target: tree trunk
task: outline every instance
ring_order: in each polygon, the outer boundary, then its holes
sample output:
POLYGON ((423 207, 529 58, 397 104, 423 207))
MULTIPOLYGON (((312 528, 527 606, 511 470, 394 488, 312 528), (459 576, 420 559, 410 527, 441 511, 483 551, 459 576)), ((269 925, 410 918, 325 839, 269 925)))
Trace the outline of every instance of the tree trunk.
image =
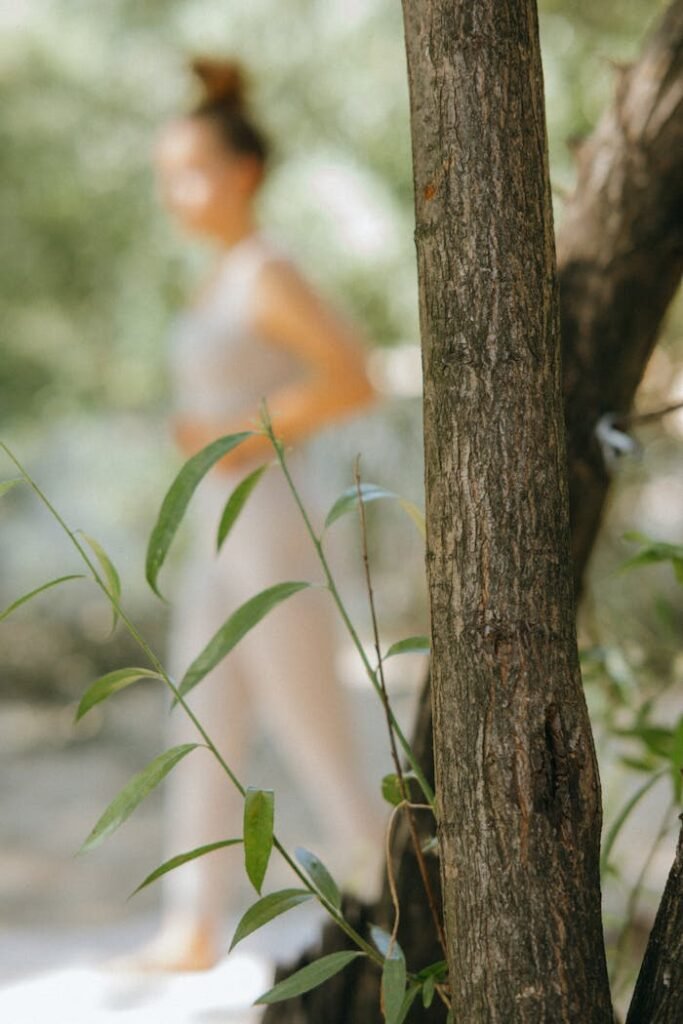
POLYGON ((635 66, 621 71, 614 101, 595 130, 578 150, 578 177, 575 192, 566 205, 558 239, 565 408, 568 442, 572 545, 578 590, 596 536, 610 482, 594 433, 599 418, 607 412, 627 413, 659 332, 664 315, 681 279, 683 260, 683 0, 677 0, 668 9, 635 66))
POLYGON ((449 0, 404 3, 411 102, 420 313, 423 350, 427 567, 432 623, 432 696, 441 878, 454 1018, 459 1022, 612 1022, 604 951, 599 876, 601 804, 597 765, 579 671, 570 552, 564 425, 560 379, 560 333, 540 51, 534 0, 481 0, 477 5, 449 0))
MULTIPOLYGON (((683 1, 675 0, 634 68, 622 73, 613 107, 606 113, 595 132, 581 147, 579 185, 566 207, 566 217, 558 236, 565 407, 568 436, 572 543, 576 585, 580 587, 606 497, 609 479, 593 434, 596 421, 605 411, 628 411, 683 264, 680 215, 683 185, 683 68, 683 1)), ((352 969, 311 993, 265 1012, 264 1024, 379 1024, 379 975, 375 968, 360 960, 352 969)), ((439 957, 424 905, 423 889, 406 829, 398 829, 392 849, 403 918, 399 938, 412 966, 419 967, 439 957)), ((425 771, 433 778, 431 713, 428 684, 423 692, 413 744, 425 771)), ((322 932, 319 948, 305 953, 296 967, 344 945, 343 937, 333 925, 322 932)), ((389 922, 391 906, 387 885, 376 907, 355 909, 355 921, 389 922)), ((416 1005, 407 1020, 416 1024, 444 1024, 442 1006, 435 1002, 429 1012, 416 1005)), ((433 860, 429 865, 434 879, 438 876, 433 860)), ((291 966, 279 972, 281 978, 292 970, 291 966)))

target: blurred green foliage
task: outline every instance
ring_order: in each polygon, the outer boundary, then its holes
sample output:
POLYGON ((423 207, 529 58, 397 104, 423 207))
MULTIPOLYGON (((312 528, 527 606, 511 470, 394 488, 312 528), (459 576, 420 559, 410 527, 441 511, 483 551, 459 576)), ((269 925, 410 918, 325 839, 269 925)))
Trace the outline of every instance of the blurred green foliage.
MULTIPOLYGON (((274 140, 277 161, 263 197, 263 219, 285 238, 308 271, 357 314, 373 341, 385 345, 417 337, 412 229, 412 191, 405 63, 400 6, 395 0, 365 0, 340 4, 333 0, 251 0, 247 5, 218 0, 115 0, 94 4, 75 0, 30 0, 5 11, 3 18, 0 126, 1 219, 0 250, 0 423, 53 418, 78 408, 96 411, 161 408, 166 398, 163 341, 168 318, 186 293, 199 255, 168 226, 155 201, 150 162, 155 134, 163 120, 181 110, 193 94, 183 66, 186 55, 199 51, 235 53, 252 69, 255 107, 274 140)), ((585 0, 544 0, 542 20, 554 176, 566 187, 572 175, 565 139, 588 130, 611 93, 610 60, 632 57, 656 6, 649 0, 623 0, 596 5, 585 0)))

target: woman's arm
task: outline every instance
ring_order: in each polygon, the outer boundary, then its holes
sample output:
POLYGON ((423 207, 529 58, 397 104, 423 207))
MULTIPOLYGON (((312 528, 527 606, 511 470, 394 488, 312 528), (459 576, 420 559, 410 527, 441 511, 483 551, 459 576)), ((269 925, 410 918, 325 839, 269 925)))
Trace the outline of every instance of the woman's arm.
MULTIPOLYGON (((289 261, 271 261, 263 267, 257 283, 252 321, 255 332, 275 347, 285 350, 301 363, 302 378, 268 396, 268 406, 276 435, 287 444, 300 440, 347 413, 366 405, 372 400, 374 393, 366 373, 364 356, 358 333, 321 299, 289 261)), ((258 409, 239 421, 209 423, 183 419, 176 422, 176 438, 184 452, 189 455, 222 434, 252 428, 258 420, 258 409)), ((223 468, 232 469, 270 454, 270 443, 259 435, 247 441, 222 461, 223 468)))

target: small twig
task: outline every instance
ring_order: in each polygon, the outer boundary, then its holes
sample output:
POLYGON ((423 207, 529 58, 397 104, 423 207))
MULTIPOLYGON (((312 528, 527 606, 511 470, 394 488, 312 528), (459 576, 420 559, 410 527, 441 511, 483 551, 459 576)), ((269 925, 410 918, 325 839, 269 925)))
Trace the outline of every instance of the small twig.
POLYGON ((380 693, 385 713, 390 742, 391 752, 399 784, 402 802, 406 806, 408 825, 420 873, 439 942, 446 958, 446 940, 427 868, 410 802, 410 796, 408 786, 404 776, 397 747, 392 715, 385 681, 377 618, 374 600, 369 561, 365 509, 362 497, 359 458, 357 458, 354 469, 354 474, 358 497, 363 561, 373 630, 373 635, 377 661, 377 673, 380 693))
POLYGON ((672 404, 666 406, 659 409, 644 413, 636 413, 626 414, 617 418, 617 424, 621 427, 629 427, 655 421, 669 414, 683 409, 683 399, 672 404))

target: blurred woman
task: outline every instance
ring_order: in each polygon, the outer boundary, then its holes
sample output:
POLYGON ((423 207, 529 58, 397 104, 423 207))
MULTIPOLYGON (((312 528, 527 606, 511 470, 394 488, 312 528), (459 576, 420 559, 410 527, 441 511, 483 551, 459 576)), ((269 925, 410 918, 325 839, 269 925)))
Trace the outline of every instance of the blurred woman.
MULTIPOLYGON (((257 425, 260 400, 266 397, 276 435, 287 444, 299 443, 331 421, 368 405, 373 397, 357 332, 315 292, 293 263, 258 226, 254 207, 267 165, 267 144, 247 108, 242 70, 233 63, 199 60, 192 65, 204 93, 196 109, 165 127, 156 154, 158 180, 165 205, 184 229, 209 241, 215 249, 214 270, 192 305, 180 316, 173 332, 170 357, 177 402, 173 433, 186 457, 220 436, 257 425)), ((241 777, 256 718, 264 722, 320 819, 345 848, 378 839, 377 808, 368 797, 354 750, 353 730, 335 673, 334 623, 328 595, 317 589, 297 594, 274 610, 191 694, 191 705, 230 765, 241 777)), ((233 487, 252 468, 274 457, 267 438, 255 436, 231 453, 201 485, 192 503, 192 542, 177 595, 171 627, 171 667, 178 678, 232 611, 260 590, 282 580, 321 580, 315 553, 282 476, 275 467, 266 472, 218 557, 215 540, 220 514, 233 487)), ((238 862, 216 851, 165 876, 163 929, 142 957, 146 967, 201 970, 217 960, 221 909, 238 862)), ((217 840, 242 835, 242 801, 206 750, 200 749, 187 758, 169 779, 166 812, 166 844, 169 857, 217 840)), ((172 714, 173 743, 194 738, 192 727, 179 709, 172 714)), ((292 455, 294 473, 301 477, 301 455, 292 455)))

